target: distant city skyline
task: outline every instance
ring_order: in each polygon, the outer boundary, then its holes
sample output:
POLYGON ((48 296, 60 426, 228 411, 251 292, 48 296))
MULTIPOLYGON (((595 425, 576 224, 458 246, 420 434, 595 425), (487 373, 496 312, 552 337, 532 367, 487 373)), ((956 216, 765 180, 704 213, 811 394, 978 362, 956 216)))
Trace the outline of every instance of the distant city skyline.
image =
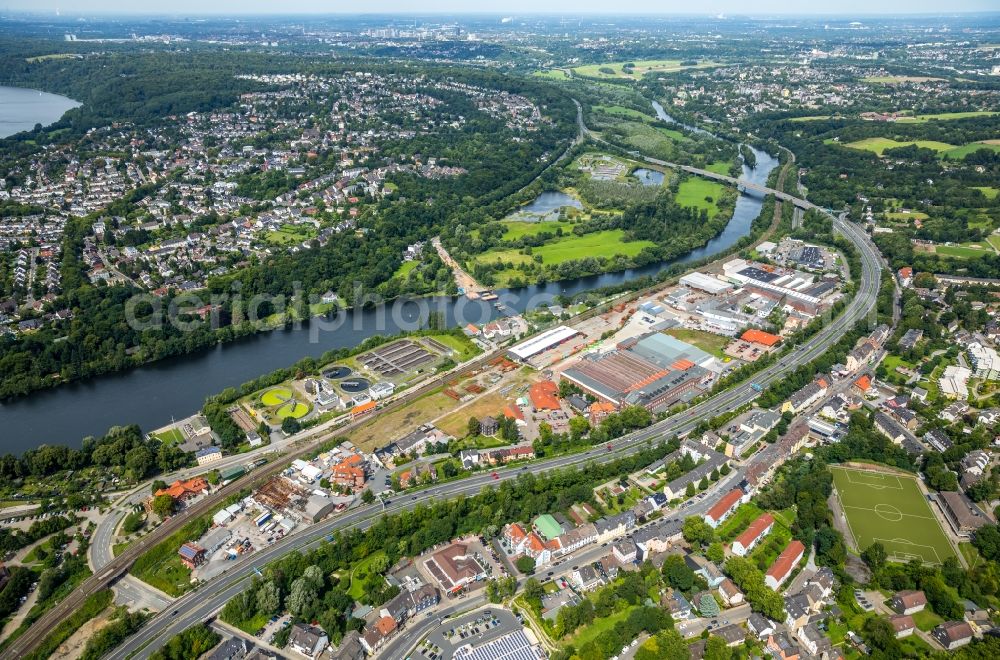
POLYGON ((749 16, 767 14, 826 16, 905 15, 925 14, 946 16, 961 13, 984 12, 999 12, 996 0, 955 0, 944 6, 936 0, 839 0, 831 5, 807 5, 791 0, 758 0, 750 4, 733 0, 710 0, 692 7, 691 3, 672 1, 660 3, 653 7, 609 11, 607 3, 594 0, 547 0, 541 3, 530 0, 488 0, 477 3, 471 12, 468 3, 457 0, 425 0, 418 5, 408 0, 367 0, 356 5, 325 2, 321 0, 295 0, 279 3, 262 0, 217 0, 209 4, 198 0, 174 0, 169 3, 152 3, 141 7, 127 0, 8 0, 0 3, 0 11, 47 13, 77 16, 93 13, 184 15, 317 14, 493 14, 512 15, 565 14, 569 15, 592 14, 611 16, 668 14, 713 16, 720 14, 749 16))

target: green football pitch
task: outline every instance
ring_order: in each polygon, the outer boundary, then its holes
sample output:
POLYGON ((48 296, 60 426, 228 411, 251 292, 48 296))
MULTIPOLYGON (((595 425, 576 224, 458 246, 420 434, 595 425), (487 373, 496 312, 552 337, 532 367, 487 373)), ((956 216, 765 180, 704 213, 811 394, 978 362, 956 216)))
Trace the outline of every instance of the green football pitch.
POLYGON ((858 550, 862 551, 875 542, 882 543, 890 560, 902 562, 918 559, 929 564, 942 564, 947 557, 955 556, 955 551, 919 487, 914 476, 871 471, 840 466, 831 466, 837 497, 858 550))

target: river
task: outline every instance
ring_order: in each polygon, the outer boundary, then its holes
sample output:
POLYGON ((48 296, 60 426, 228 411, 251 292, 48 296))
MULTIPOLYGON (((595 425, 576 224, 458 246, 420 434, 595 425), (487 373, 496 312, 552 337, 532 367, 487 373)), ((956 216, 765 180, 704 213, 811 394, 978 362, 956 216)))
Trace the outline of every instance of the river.
POLYGON ((60 119, 66 111, 81 105, 80 103, 66 97, 30 89, 0 86, 0 139, 20 132, 32 130, 36 124, 48 125, 60 119))
MULTIPOLYGON (((443 312, 449 325, 484 322, 500 314, 487 302, 440 296, 359 311, 342 311, 336 320, 318 319, 294 328, 272 331, 198 353, 161 361, 124 372, 72 383, 0 404, 0 451, 18 454, 45 443, 78 447, 83 436, 103 434, 111 425, 137 423, 147 432, 199 410, 206 397, 274 370, 288 366, 306 356, 318 356, 331 348, 352 347, 371 335, 418 329, 431 310, 443 312)), ((748 234, 761 209, 763 197, 744 194, 737 199, 732 218, 723 231, 704 246, 676 260, 618 272, 497 292, 508 307, 519 312, 543 304, 550 304, 557 294, 572 295, 654 274, 676 263, 689 263, 723 251, 748 234)), ((744 168, 742 179, 763 185, 778 161, 758 150, 756 169, 744 168)))

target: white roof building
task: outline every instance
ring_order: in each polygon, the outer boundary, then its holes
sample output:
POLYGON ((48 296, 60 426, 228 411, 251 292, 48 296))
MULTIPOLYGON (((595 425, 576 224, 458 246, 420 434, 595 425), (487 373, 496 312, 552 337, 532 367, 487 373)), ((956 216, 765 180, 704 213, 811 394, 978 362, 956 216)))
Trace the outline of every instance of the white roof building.
POLYGON ((715 277, 699 272, 694 272, 683 276, 680 280, 681 284, 690 288, 704 291, 713 295, 717 295, 734 288, 732 284, 721 280, 715 277))
POLYGON ((949 365, 939 379, 939 385, 941 393, 950 398, 966 399, 969 395, 967 384, 969 379, 972 375, 971 369, 964 367, 949 365))
POLYGON ((992 380, 997 380, 1000 376, 1000 356, 994 348, 978 343, 971 343, 968 347, 968 355, 976 377, 992 380))
POLYGON ((577 335, 579 331, 564 325, 562 325, 548 330, 534 337, 516 345, 509 350, 509 353, 518 359, 525 360, 533 356, 557 345, 577 335))

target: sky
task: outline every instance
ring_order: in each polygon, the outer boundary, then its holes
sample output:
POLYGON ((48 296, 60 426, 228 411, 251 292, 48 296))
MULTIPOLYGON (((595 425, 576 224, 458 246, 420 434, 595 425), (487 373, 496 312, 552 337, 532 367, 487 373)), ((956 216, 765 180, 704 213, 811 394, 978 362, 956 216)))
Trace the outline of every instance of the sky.
POLYGON ((629 13, 694 14, 771 14, 776 13, 833 15, 944 13, 999 11, 998 0, 951 0, 945 4, 938 0, 832 0, 828 2, 805 3, 799 0, 704 0, 694 3, 689 0, 658 0, 630 3, 629 7, 623 8, 602 0, 437 0, 286 0, 280 2, 269 0, 174 0, 137 3, 132 0, 0 0, 0 10, 29 11, 37 13, 59 10, 64 15, 76 15, 92 13, 154 13, 176 15, 217 14, 360 13, 459 13, 478 12, 511 15, 534 13, 564 13, 568 14, 625 12, 629 13))

